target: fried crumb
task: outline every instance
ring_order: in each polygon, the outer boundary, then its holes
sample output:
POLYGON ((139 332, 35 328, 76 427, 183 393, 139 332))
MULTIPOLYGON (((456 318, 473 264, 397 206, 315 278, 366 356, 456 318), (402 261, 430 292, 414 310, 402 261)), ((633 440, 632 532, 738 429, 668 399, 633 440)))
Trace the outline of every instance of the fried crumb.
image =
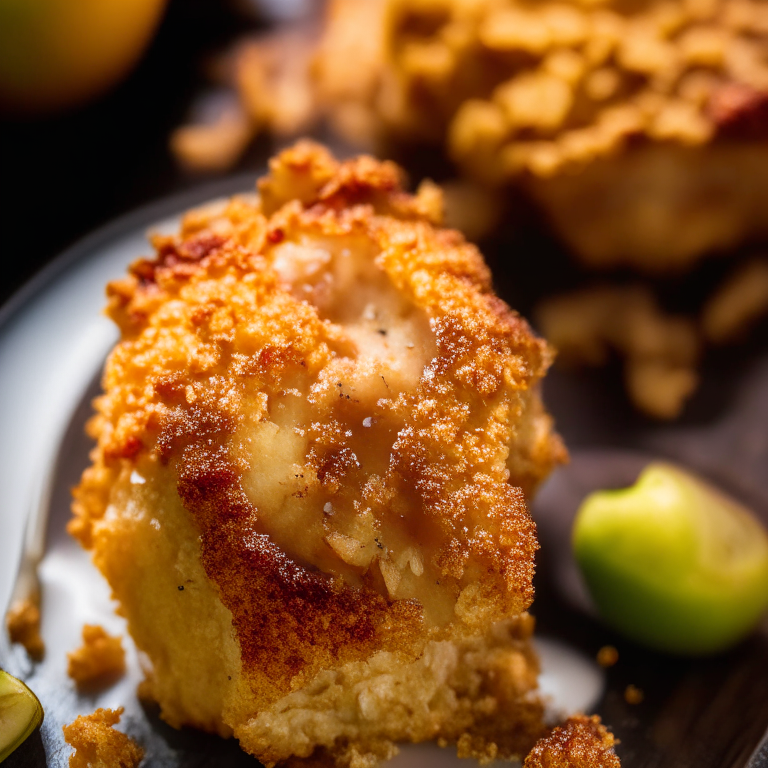
POLYGON ((752 325, 768 313, 768 260, 763 258, 750 261, 742 265, 723 282, 705 304, 702 311, 701 324, 705 338, 715 344, 724 344, 736 341, 743 337, 752 325))
POLYGON ((232 109, 222 113, 215 122, 185 125, 175 130, 171 136, 170 145, 171 150, 181 164, 192 170, 201 171, 222 171, 231 168, 243 153, 254 135, 253 124, 242 110, 232 109))
POLYGON ((634 405, 647 414, 660 419, 671 419, 679 415, 687 398, 694 392, 699 380, 695 368, 700 352, 701 342, 694 322, 685 317, 668 315, 659 308, 650 289, 640 286, 604 286, 585 289, 543 300, 536 311, 542 333, 558 348, 561 360, 566 364, 599 366, 607 362, 612 352, 624 359, 627 392, 634 405))
POLYGON ((679 416, 687 400, 698 388, 699 376, 695 369, 687 365, 680 365, 661 360, 629 359, 625 365, 625 382, 628 395, 635 406, 648 415, 661 420, 672 420, 679 416))
POLYGON ((619 654, 616 648, 610 645, 607 645, 600 648, 597 654, 597 661, 600 666, 604 668, 608 668, 613 666, 619 661, 619 654))
POLYGON ((144 751, 135 741, 125 734, 112 728, 119 722, 124 709, 120 707, 115 710, 100 708, 90 715, 81 715, 72 723, 63 727, 65 741, 76 750, 69 758, 69 768, 137 768, 143 759, 144 751))
MULTIPOLYGON (((254 133, 267 128, 283 138, 322 124, 360 148, 381 151, 393 145, 440 145, 466 175, 490 187, 518 185, 541 207, 557 233, 586 265, 598 268, 626 265, 649 273, 682 272, 706 254, 725 251, 749 239, 768 235, 768 154, 765 143, 768 108, 768 10, 762 0, 724 0, 704 6, 684 0, 662 2, 514 0, 466 3, 462 0, 334 0, 328 3, 321 36, 304 29, 245 41, 227 59, 228 78, 254 133)), ((212 157, 214 166, 234 162, 246 135, 223 126, 192 126, 178 134, 173 147, 182 160, 202 166, 212 157), (215 136, 223 139, 217 153, 215 136)))
POLYGON ((644 698, 644 692, 639 688, 632 684, 629 684, 624 691, 624 698, 627 703, 633 705, 641 704, 644 698))
POLYGON ((178 162, 189 169, 199 171, 224 171, 234 166, 256 134, 266 130, 280 138, 294 137, 306 131, 317 120, 318 110, 310 73, 315 45, 312 34, 302 30, 289 29, 274 34, 241 41, 219 64, 218 68, 239 96, 239 108, 229 109, 213 122, 194 122, 176 129, 171 135, 170 148, 178 162))
POLYGON ((553 729, 549 735, 539 741, 524 760, 523 768, 620 768, 620 761, 614 750, 617 741, 607 728, 602 725, 598 716, 589 717, 582 715, 577 715, 568 719, 564 724, 553 729))
POLYGON ((9 636, 10 642, 21 644, 32 659, 39 660, 45 655, 45 645, 40 632, 40 625, 41 619, 39 607, 34 600, 19 600, 12 604, 6 615, 6 624, 9 636))
POLYGON ((109 685, 125 673, 125 655, 120 636, 110 636, 101 626, 85 624, 82 631, 83 646, 74 651, 67 654, 68 660, 68 676, 82 688, 105 687, 109 685))

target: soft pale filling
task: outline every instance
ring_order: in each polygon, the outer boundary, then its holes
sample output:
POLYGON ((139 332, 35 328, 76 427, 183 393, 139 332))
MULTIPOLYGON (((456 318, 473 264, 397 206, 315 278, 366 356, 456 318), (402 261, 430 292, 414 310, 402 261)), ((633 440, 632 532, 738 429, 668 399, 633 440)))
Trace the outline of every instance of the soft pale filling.
POLYGON ((114 487, 104 518, 94 525, 94 560, 107 578, 129 624, 129 630, 137 645, 153 661, 149 693, 163 705, 163 717, 176 728, 187 723, 228 737, 232 731, 222 723, 221 714, 238 681, 241 665, 239 648, 232 631, 232 615, 220 601, 218 589, 204 572, 196 526, 178 497, 175 481, 160 463, 147 459, 132 471, 125 469, 114 487))
POLYGON ((455 584, 450 586, 430 560, 438 547, 421 512, 388 514, 386 524, 377 523, 376 505, 388 506, 381 496, 394 442, 403 426, 402 417, 391 406, 401 393, 414 392, 426 367, 436 354, 435 339, 425 312, 410 303, 378 265, 371 242, 358 238, 323 240, 306 237, 300 242, 284 242, 272 250, 272 264, 293 296, 313 304, 322 318, 340 328, 346 341, 345 350, 326 367, 317 381, 299 381, 268 402, 261 418, 244 423, 235 439, 250 446, 244 487, 258 511, 259 526, 293 559, 311 568, 342 577, 351 586, 369 585, 392 599, 415 598, 423 605, 427 622, 442 626, 453 619, 458 590, 455 584), (328 438, 347 463, 346 472, 337 485, 321 482, 322 476, 306 461, 314 445, 328 434, 313 422, 317 420, 336 431, 328 438))

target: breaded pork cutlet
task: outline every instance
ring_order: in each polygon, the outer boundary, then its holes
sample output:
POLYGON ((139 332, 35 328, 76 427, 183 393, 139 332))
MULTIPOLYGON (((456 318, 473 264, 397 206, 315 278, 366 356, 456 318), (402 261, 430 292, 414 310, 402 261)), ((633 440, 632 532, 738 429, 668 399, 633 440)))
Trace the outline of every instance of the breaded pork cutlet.
POLYGON ((339 163, 318 145, 302 142, 274 159, 255 199, 240 198, 188 213, 177 235, 154 237, 155 257, 134 263, 127 278, 109 285, 109 313, 123 334, 108 360, 90 431, 98 442, 76 493, 71 530, 107 577, 137 646, 149 660, 145 692, 159 703, 166 721, 237 737, 243 747, 268 765, 306 756, 360 768, 394 753, 394 742, 439 739, 458 743, 461 754, 485 756, 525 754, 541 731, 542 704, 535 694, 537 662, 530 646, 532 581, 537 540, 524 499, 565 455, 538 393, 552 353, 519 316, 494 295, 483 257, 456 232, 439 228, 439 192, 430 183, 407 195, 397 166, 364 157, 339 163))
POLYGON ((353 140, 365 134, 378 143, 383 137, 444 144, 449 155, 470 174, 495 187, 512 183, 526 188, 548 216, 559 234, 585 263, 598 267, 625 265, 656 272, 683 269, 706 253, 731 248, 746 240, 768 235, 768 5, 762 0, 370 0, 334 0, 317 64, 319 86, 334 124, 353 140), (374 42, 357 32, 363 25, 348 20, 367 14, 374 42), (365 45, 376 57, 361 53, 365 45))

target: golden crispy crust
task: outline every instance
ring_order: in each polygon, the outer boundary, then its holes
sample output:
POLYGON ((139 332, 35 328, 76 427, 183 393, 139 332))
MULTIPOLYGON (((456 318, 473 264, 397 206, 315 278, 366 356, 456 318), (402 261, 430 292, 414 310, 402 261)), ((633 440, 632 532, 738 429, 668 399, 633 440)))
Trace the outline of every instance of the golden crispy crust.
POLYGON ((612 734, 602 725, 598 716, 577 715, 568 719, 562 726, 557 727, 546 737, 540 740, 526 757, 523 768, 620 768, 620 761, 614 751, 615 740, 612 734))
POLYGON ((386 141, 440 143, 466 173, 491 187, 517 183, 530 195, 571 250, 590 267, 627 266, 649 272, 682 270, 704 255, 726 251, 765 234, 768 103, 768 6, 761 0, 469 0, 336 0, 331 4, 317 68, 320 90, 333 123, 351 142, 365 137, 368 145, 386 146, 386 141), (361 22, 347 20, 368 13, 368 28, 381 30, 372 43, 376 63, 358 54, 361 22))
POLYGON ((365 157, 339 163, 319 146, 302 142, 273 160, 257 201, 242 199, 187 214, 178 237, 155 237, 156 258, 136 261, 127 279, 109 285, 109 311, 123 337, 109 358, 91 432, 99 442, 77 491, 70 531, 95 552, 121 602, 132 605, 132 586, 104 560, 113 520, 106 513, 121 495, 133 493, 130 477, 135 470, 149 489, 171 483, 199 532, 201 564, 232 618, 248 694, 259 709, 308 683, 322 670, 367 659, 376 651, 395 652, 404 660, 416 658, 426 641, 478 633, 494 621, 521 613, 531 603, 535 530, 523 498, 566 455, 541 404, 536 385, 550 364, 551 352, 517 315, 491 293, 490 277, 479 253, 456 232, 436 228, 440 198, 428 184, 414 198, 403 191, 398 167, 365 157), (387 327, 372 327, 363 293, 392 305, 387 327), (265 461, 273 438, 298 446, 292 461, 265 461), (349 262, 358 270, 348 281, 331 269, 349 262), (411 334, 399 348, 410 369, 393 352, 400 334, 411 334), (288 468, 270 488, 271 477, 288 468))

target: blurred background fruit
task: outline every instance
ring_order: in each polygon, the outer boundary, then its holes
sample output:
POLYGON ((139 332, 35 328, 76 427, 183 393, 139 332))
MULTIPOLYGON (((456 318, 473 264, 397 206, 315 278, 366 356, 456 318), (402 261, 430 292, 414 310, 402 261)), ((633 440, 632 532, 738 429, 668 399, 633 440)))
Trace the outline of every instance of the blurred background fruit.
POLYGON ((140 57, 155 31, 165 5, 165 0, 0 0, 0 106, 5 110, 28 113, 51 111, 79 104, 103 92, 127 74, 140 57))
POLYGON ((743 638, 753 630, 768 607, 768 532, 753 512, 696 476, 672 464, 657 462, 649 464, 630 488, 595 491, 581 505, 573 527, 574 554, 600 614, 608 624, 635 641, 653 649, 680 654, 700 655, 722 651, 743 638))
POLYGON ((4 761, 11 753, 39 727, 43 719, 43 709, 35 694, 21 681, 0 669, 0 762, 4 761))

